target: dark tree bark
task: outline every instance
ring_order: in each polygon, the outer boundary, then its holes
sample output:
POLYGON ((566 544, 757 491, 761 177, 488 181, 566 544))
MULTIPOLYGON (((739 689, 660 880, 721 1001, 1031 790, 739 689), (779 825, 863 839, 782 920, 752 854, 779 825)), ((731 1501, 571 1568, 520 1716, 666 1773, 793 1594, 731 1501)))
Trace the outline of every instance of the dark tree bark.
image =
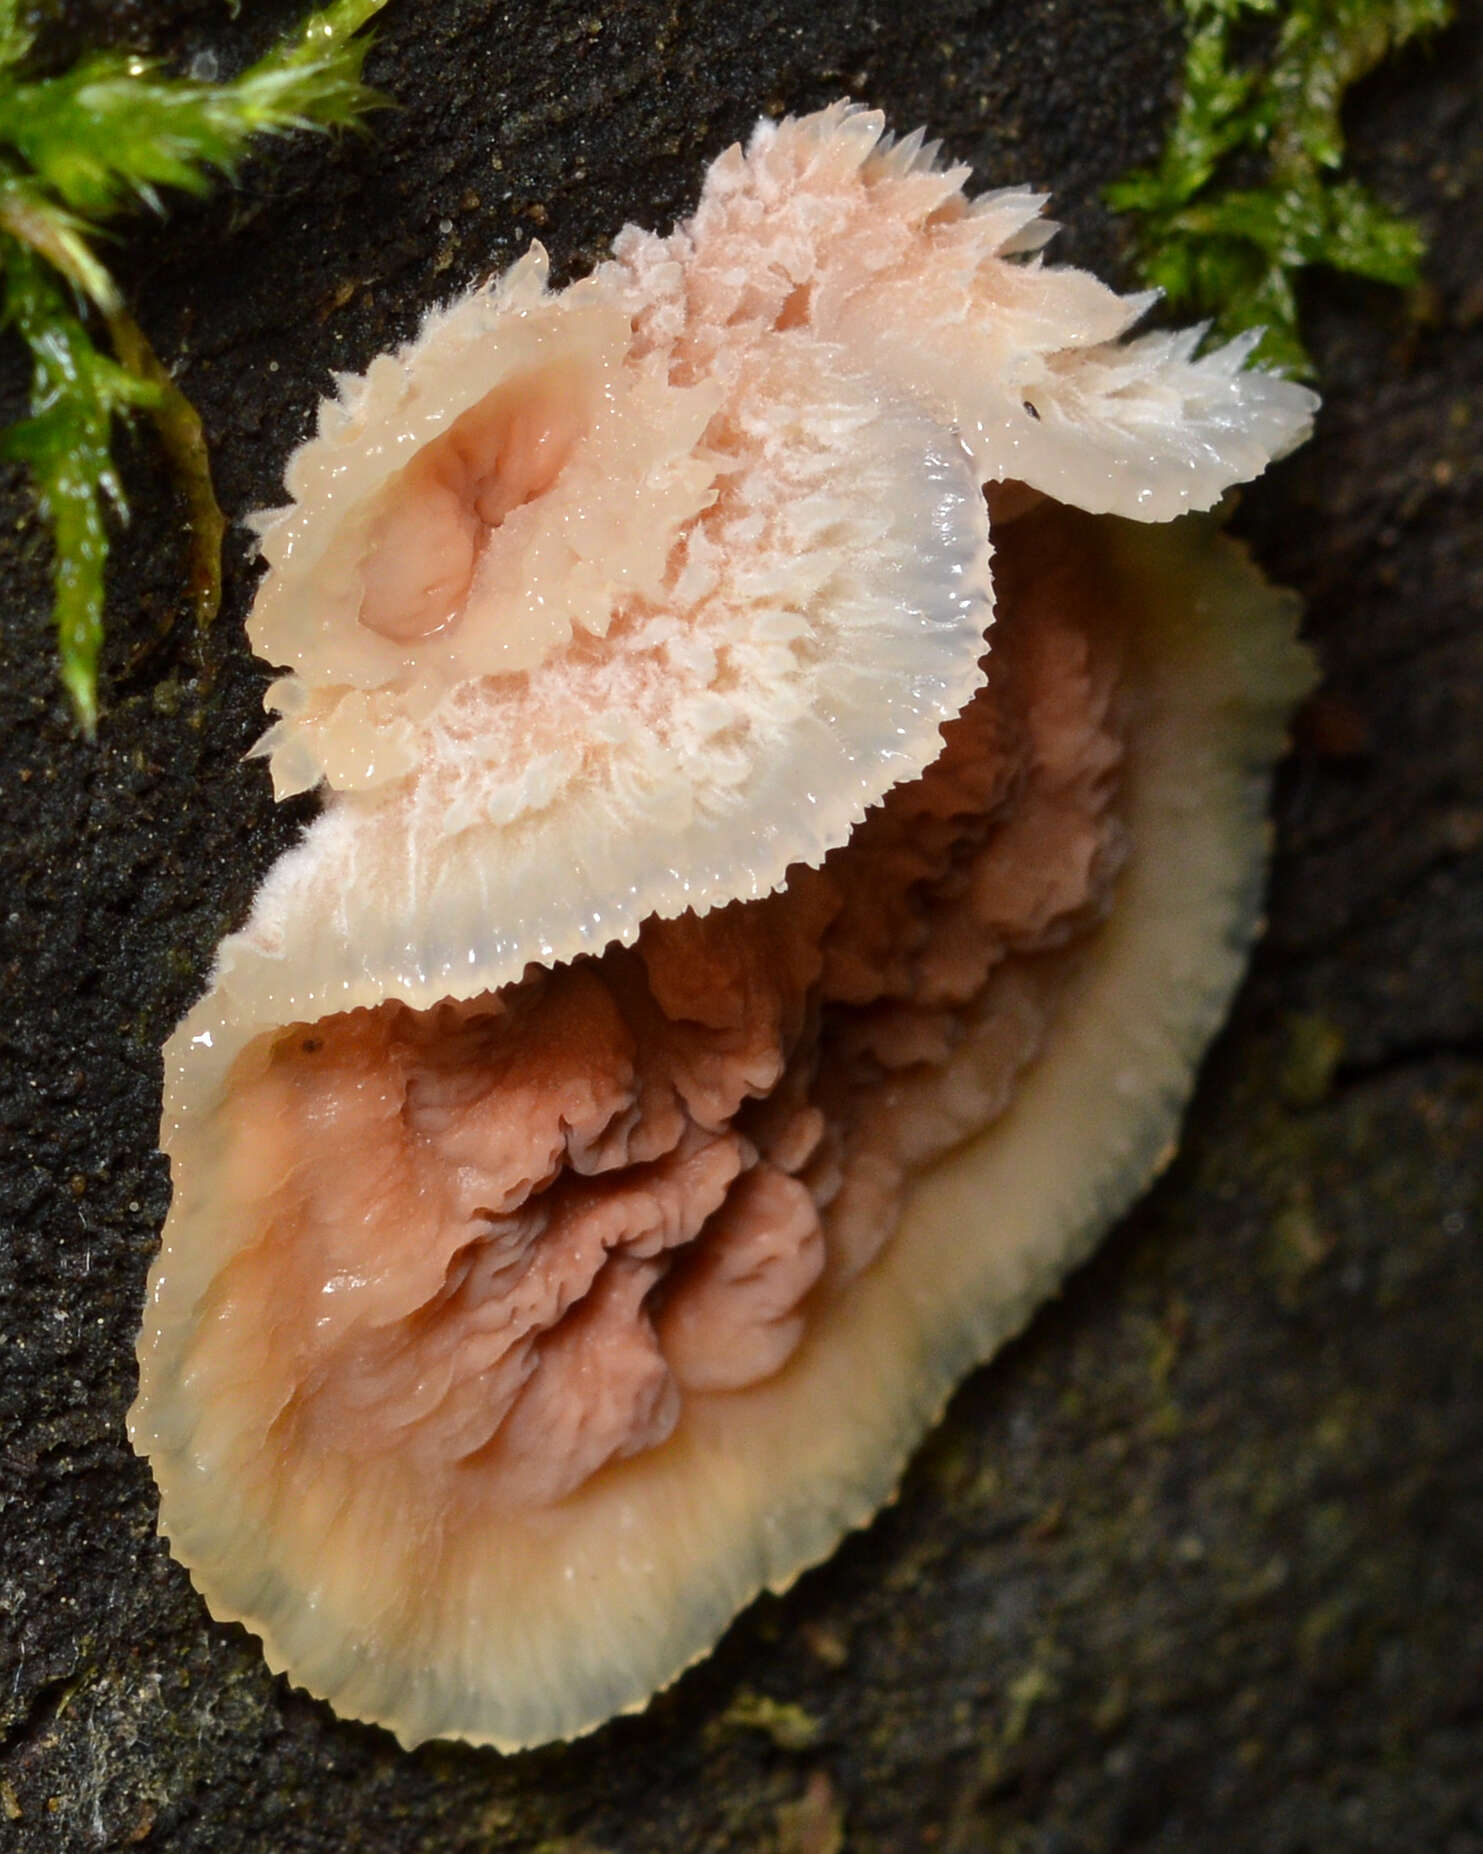
MULTIPOLYGON (((141 1292, 169 1191, 155 1143, 162 1043, 308 805, 273 808, 264 769, 246 764, 266 679, 241 634, 254 576, 241 528, 229 540, 226 608, 204 641, 185 613, 178 509, 147 434, 125 447, 136 516, 115 551, 98 741, 73 734, 53 675, 46 543, 13 476, 2 514, 5 1162, 0 1221, 0 1847, 241 1851, 713 1850, 1316 1850, 1483 1851, 1483 556, 1483 287, 1476 262, 1483 197, 1483 26, 1476 14, 1364 87, 1349 115, 1365 176, 1430 230, 1434 286, 1420 300, 1318 282, 1306 294, 1328 402, 1315 443, 1248 495, 1239 520, 1273 574, 1301 588, 1328 680, 1305 712, 1280 793, 1271 929, 1232 1025, 1207 1067, 1176 1167, 1026 1337, 965 1387, 890 1511, 783 1599, 758 1602, 705 1663, 649 1709, 578 1744, 511 1759, 439 1746, 411 1755, 271 1678, 251 1637, 213 1623, 154 1533, 154 1487, 123 1437, 141 1292)), ((229 516, 269 504, 332 368, 356 368, 413 329, 422 310, 543 238, 561 278, 587 268, 626 217, 663 228, 694 201, 703 164, 764 110, 809 108, 847 91, 938 134, 991 185, 1027 179, 1056 189, 1064 256, 1119 275, 1119 231, 1097 203, 1101 185, 1158 149, 1181 53, 1176 16, 1148 0, 881 0, 575 6, 564 0, 392 0, 367 74, 397 100, 362 136, 284 143, 211 200, 132 227, 122 264, 136 312, 204 415, 229 516)), ((298 7, 97 1, 62 28, 235 68, 298 7)), ((20 355, 4 353, 0 419, 20 406, 20 355)))

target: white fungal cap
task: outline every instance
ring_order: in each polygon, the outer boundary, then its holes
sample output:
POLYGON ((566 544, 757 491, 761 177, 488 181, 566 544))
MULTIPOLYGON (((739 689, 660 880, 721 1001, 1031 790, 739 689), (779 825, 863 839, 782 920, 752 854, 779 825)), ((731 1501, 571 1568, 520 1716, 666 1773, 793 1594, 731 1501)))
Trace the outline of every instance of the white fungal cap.
POLYGON ((940 729, 982 681, 983 634, 991 616, 984 503, 960 445, 909 403, 883 398, 814 344, 784 342, 747 358, 736 423, 712 431, 721 468, 713 501, 670 559, 671 604, 624 612, 601 644, 575 639, 525 675, 467 681, 422 724, 418 772, 387 791, 344 794, 271 874, 254 915, 253 942, 280 959, 287 1016, 338 967, 344 938, 390 996, 422 1001, 477 980, 488 989, 519 979, 528 960, 548 964, 633 938, 642 919, 769 893, 792 862, 818 862, 894 783, 913 776, 940 750, 940 729), (339 897, 335 937, 308 929, 326 892, 339 897))
MULTIPOLYGON (((248 627, 258 653, 293 670, 267 693, 280 718, 261 740, 280 797, 325 779, 336 790, 384 790, 426 768, 476 762, 501 824, 555 808, 575 761, 610 772, 605 794, 627 831, 623 790, 667 808, 713 810, 719 839, 700 862, 729 861, 731 840, 778 828, 766 805, 752 813, 735 735, 757 735, 759 689, 775 688, 803 738, 782 751, 772 728, 765 756, 810 789, 828 780, 809 766, 821 726, 833 735, 867 804, 931 759, 936 729, 973 688, 987 586, 982 515, 968 485, 1014 482, 1082 509, 1154 520, 1205 507, 1305 436, 1316 400, 1305 388, 1246 366, 1254 335, 1195 359, 1199 329, 1119 341, 1153 298, 1119 296, 1084 271, 1043 266, 1042 196, 1014 190, 967 199, 965 168, 939 168, 934 145, 886 137, 881 115, 845 105, 759 129, 712 164, 696 215, 664 239, 628 227, 599 273, 553 295, 538 245, 502 280, 429 317, 417 341, 347 378, 285 473, 292 503, 259 519, 268 572, 248 627), (865 607, 887 612, 934 694, 885 719, 894 750, 880 761, 849 700, 824 705, 865 607), (772 634, 807 635, 811 688, 773 661, 761 685, 732 676, 734 654, 757 646, 763 604, 772 634), (898 522, 925 521, 945 544, 916 550, 918 581, 909 587, 880 513, 904 501, 898 522), (605 736, 621 711, 646 738, 628 754, 605 736), (533 731, 549 743, 510 766, 505 748, 533 731), (883 473, 902 487, 872 501, 883 473), (650 699, 628 710, 625 683, 650 699)), ((802 840, 766 876, 746 858, 745 880, 766 886, 815 847, 802 840)), ((625 889, 651 865, 653 844, 637 829, 625 889)), ((578 826, 567 849, 580 862, 592 846, 578 826)))
POLYGON ((1045 266, 1039 254, 1057 228, 1040 216, 1046 196, 1015 188, 967 198, 968 168, 938 165, 938 144, 887 135, 882 114, 842 102, 808 117, 759 124, 745 151, 736 145, 712 164, 695 216, 663 240, 629 227, 615 243, 619 264, 632 276, 635 308, 656 297, 664 306, 648 312, 658 341, 674 336, 707 353, 717 330, 802 325, 843 349, 885 387, 910 395, 961 436, 984 483, 1015 479, 1075 508, 1155 521, 1211 507, 1232 484, 1248 480, 1306 437, 1318 398, 1296 383, 1245 366, 1260 334, 1244 335, 1196 359, 1202 328, 1122 340, 1158 293, 1122 297, 1084 270, 1045 266))

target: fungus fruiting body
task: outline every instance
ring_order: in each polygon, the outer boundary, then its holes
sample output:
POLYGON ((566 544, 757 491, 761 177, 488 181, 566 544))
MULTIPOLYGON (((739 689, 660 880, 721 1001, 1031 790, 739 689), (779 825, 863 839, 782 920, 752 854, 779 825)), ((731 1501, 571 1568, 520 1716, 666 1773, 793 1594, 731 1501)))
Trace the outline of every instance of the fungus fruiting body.
POLYGON ((263 745, 280 795, 323 784, 327 804, 221 949, 210 989, 167 1046, 163 1132, 176 1194, 151 1282, 132 1431, 162 1490, 162 1525, 217 1615, 245 1620, 294 1681, 411 1742, 442 1734, 509 1748, 574 1734, 644 1700, 705 1650, 753 1593, 785 1584, 878 1508, 959 1376, 1019 1327, 1167 1157, 1198 1058, 1222 1018, 1258 919, 1267 784, 1307 670, 1290 607, 1199 512, 1305 435, 1313 396, 1189 335, 1124 336, 1147 305, 1042 259, 1041 199, 1016 190, 967 199, 966 172, 842 105, 759 130, 712 165, 696 214, 663 239, 629 227, 593 276, 552 293, 539 250, 340 388, 285 474, 293 502, 259 521, 267 571, 249 628, 258 653, 282 668, 263 745))

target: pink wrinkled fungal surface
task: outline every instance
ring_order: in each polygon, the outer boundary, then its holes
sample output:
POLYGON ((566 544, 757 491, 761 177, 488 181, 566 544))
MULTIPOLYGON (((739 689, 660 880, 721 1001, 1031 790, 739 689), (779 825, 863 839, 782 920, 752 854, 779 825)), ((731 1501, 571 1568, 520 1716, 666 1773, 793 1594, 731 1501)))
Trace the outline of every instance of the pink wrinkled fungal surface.
POLYGON ((1195 512, 1303 437, 1312 395, 1245 366, 1247 342, 1197 355, 1198 335, 1123 336, 1148 304, 1042 260, 1041 199, 1013 190, 974 199, 918 136, 894 144, 871 113, 840 107, 759 131, 713 164, 696 214, 664 238, 627 227, 595 275, 553 294, 537 249, 502 279, 429 316, 419 340, 345 381, 286 470, 290 504, 259 519, 267 568, 249 629, 280 675, 262 748, 281 794, 321 785, 326 807, 221 948, 211 987, 167 1046, 164 1125, 175 1196, 151 1283, 131 1432, 161 1485, 161 1524, 215 1611, 257 1629, 275 1668, 409 1743, 440 1734, 511 1747, 583 1731, 668 1682, 761 1586, 781 1587, 877 1507, 960 1374, 1015 1330, 1166 1158, 1201 1050, 1219 1022, 1257 923, 1267 782, 1306 671, 1289 606, 1195 512))
MULTIPOLYGON (((736 1391, 773 1374, 890 1234, 904 1178, 1002 1108, 1047 1030, 1065 954, 1106 907, 1123 845, 1113 801, 1122 746, 1114 706, 1121 641, 1115 626, 1051 604, 999 618, 989 683, 948 728, 944 753, 918 780, 896 787, 847 843, 768 899, 643 924, 636 944, 531 976, 512 988, 415 1012, 398 1002, 286 1028, 235 1090, 225 1128, 265 1237, 223 1269, 199 1350, 237 1355, 271 1334, 268 1367, 240 1389, 245 1473, 274 1453, 311 1480, 323 1454, 401 1452, 411 1497, 438 1508, 557 1502, 608 1463, 666 1441, 686 1393, 736 1391)), ((1066 574, 1043 577, 1039 591, 1065 589, 1066 574)))

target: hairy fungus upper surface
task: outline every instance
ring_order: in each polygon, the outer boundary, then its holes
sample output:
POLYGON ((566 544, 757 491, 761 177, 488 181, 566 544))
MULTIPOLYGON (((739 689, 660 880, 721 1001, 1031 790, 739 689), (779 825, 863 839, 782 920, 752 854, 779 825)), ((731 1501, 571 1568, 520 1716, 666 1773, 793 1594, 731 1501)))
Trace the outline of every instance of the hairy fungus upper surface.
POLYGON ((696 215, 663 239, 629 227, 594 277, 552 294, 541 254, 427 321, 421 339, 346 382, 286 472, 292 505, 265 518, 254 645, 284 666, 264 747, 280 793, 324 782, 329 803, 221 951, 212 987, 168 1046, 164 1130, 176 1195, 151 1289, 132 1432, 162 1487, 162 1523, 218 1615, 244 1618, 296 1681, 411 1741, 442 1733, 511 1747, 583 1730, 668 1681, 761 1585, 781 1586, 875 1508, 960 1372, 1017 1327, 1158 1165, 1256 924, 1266 784, 1306 669, 1283 601, 1204 523, 1136 527, 1203 507, 1303 434, 1312 396, 1180 335, 1120 340, 1144 305, 1038 258, 1048 232, 1033 194, 964 195, 965 173, 846 106, 759 130, 713 165, 696 215))

